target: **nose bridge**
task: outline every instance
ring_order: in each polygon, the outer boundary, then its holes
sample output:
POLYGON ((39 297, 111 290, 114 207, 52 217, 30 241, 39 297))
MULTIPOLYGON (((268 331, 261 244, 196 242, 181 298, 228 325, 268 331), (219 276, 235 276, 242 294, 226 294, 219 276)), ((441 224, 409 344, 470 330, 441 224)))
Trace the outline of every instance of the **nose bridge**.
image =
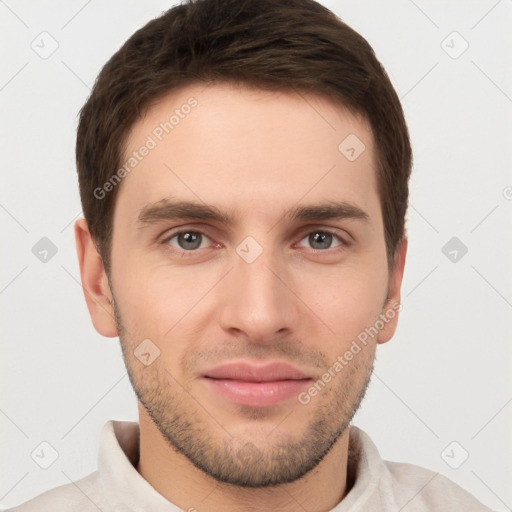
POLYGON ((221 322, 224 329, 233 329, 244 332, 251 340, 263 339, 268 336, 272 336, 280 330, 293 328, 298 319, 297 302, 294 296, 284 283, 286 279, 286 272, 284 263, 278 252, 271 248, 262 246, 253 237, 248 237, 236 247, 236 252, 233 256, 233 268, 227 277, 229 281, 222 298, 221 322))

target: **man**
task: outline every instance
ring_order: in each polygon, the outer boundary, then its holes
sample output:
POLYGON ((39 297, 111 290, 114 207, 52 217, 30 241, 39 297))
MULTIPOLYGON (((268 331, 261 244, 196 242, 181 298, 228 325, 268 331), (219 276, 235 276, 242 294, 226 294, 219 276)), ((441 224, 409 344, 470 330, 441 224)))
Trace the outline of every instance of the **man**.
POLYGON ((412 157, 407 128, 397 95, 368 43, 325 8, 311 0, 196 0, 177 6, 137 31, 104 67, 81 114, 77 140, 77 163, 84 216, 74 226, 83 287, 94 327, 105 337, 119 336, 128 373, 139 402, 139 423, 110 421, 103 428, 98 471, 81 480, 47 492, 12 510, 21 511, 336 511, 487 511, 486 507, 447 478, 416 466, 383 461, 368 435, 350 423, 363 398, 371 376, 377 344, 390 341, 396 329, 407 243, 404 225, 412 157))

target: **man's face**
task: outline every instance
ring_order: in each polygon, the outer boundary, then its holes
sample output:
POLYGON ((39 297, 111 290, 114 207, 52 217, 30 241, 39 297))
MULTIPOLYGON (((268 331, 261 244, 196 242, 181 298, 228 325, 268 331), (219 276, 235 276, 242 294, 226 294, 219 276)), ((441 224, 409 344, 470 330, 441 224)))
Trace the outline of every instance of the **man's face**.
POLYGON ((345 430, 360 403, 371 374, 377 342, 389 340, 396 320, 390 321, 378 336, 369 336, 351 360, 333 369, 361 333, 375 325, 397 294, 390 287, 383 226, 375 172, 374 142, 367 124, 334 104, 311 95, 282 94, 218 84, 207 87, 193 86, 174 93, 152 106, 145 117, 132 127, 124 159, 142 147, 155 144, 122 181, 115 206, 110 280, 121 344, 130 379, 141 404, 170 444, 198 467, 219 480, 243 486, 260 486, 296 480, 317 465, 345 430), (171 203, 186 202, 212 207, 230 220, 173 217, 171 203), (285 215, 295 209, 331 204, 343 205, 340 217, 285 215), (161 127, 174 113, 173 126, 167 134, 161 127), (183 108, 191 96, 198 103, 191 108, 183 108))

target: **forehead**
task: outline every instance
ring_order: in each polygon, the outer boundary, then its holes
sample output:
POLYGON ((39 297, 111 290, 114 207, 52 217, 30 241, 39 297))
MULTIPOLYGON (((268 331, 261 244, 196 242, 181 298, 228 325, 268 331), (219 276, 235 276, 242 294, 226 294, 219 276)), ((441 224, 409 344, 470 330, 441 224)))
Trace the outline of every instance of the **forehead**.
POLYGON ((250 208, 270 217, 285 206, 322 200, 345 200, 370 210, 378 205, 373 134, 365 119, 324 98, 309 94, 274 92, 223 83, 190 86, 170 93, 150 106, 144 117, 134 124, 128 136, 122 165, 129 163, 116 203, 129 203, 134 214, 149 204, 169 197, 199 201, 242 214, 250 208))

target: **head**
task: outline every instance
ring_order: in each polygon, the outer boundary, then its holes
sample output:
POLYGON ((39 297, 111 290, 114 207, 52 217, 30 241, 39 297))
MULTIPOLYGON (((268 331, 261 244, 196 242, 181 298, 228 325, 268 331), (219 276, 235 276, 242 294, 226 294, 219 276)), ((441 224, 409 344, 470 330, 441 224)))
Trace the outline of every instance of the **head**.
POLYGON ((77 163, 84 218, 76 224, 77 247, 87 303, 96 329, 105 336, 119 336, 128 372, 142 411, 150 417, 173 448, 215 479, 253 488, 296 480, 318 465, 347 428, 364 395, 372 371, 376 345, 390 340, 396 327, 406 246, 405 219, 412 156, 407 129, 398 97, 368 42, 325 8, 311 0, 196 0, 174 7, 136 32, 104 66, 81 113, 77 139, 77 163), (291 395, 273 403, 250 404, 220 390, 211 376, 220 364, 243 361, 258 366, 272 361, 291 365, 303 375, 291 395), (245 464, 246 457, 258 458, 259 464, 245 464))

